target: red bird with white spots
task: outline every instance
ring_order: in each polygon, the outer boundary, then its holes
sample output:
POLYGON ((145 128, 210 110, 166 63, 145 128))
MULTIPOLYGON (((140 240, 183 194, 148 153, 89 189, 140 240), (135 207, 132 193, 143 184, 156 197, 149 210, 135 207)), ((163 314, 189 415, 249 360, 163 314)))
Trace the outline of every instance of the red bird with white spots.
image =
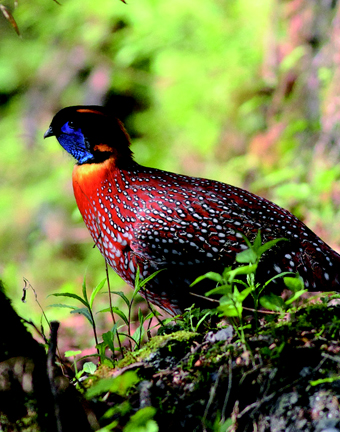
POLYGON ((188 287, 197 277, 209 271, 222 272, 225 267, 235 264, 235 255, 247 247, 243 235, 252 241, 261 229, 263 242, 284 237, 290 241, 279 243, 263 256, 257 274, 261 281, 284 271, 299 272, 307 289, 314 291, 338 291, 340 287, 340 256, 288 211, 267 200, 242 189, 212 180, 190 177, 141 166, 133 160, 129 137, 122 124, 104 108, 99 106, 73 106, 58 111, 44 137, 55 135, 62 146, 77 160, 73 173, 73 185, 76 200, 80 211, 96 245, 112 268, 133 288, 138 266, 141 277, 145 278, 158 270, 165 269, 148 283, 142 295, 171 314, 180 313, 193 303, 199 304, 198 298, 191 295, 192 290, 201 295, 208 289, 206 283, 199 284, 193 288, 188 287))

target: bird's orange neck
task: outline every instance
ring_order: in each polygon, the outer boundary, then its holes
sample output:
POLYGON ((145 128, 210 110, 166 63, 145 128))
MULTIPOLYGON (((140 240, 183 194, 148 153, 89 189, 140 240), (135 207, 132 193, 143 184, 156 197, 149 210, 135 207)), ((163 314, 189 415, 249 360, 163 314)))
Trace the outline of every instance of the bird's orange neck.
POLYGON ((98 188, 103 180, 110 178, 116 169, 114 158, 109 158, 101 163, 86 164, 74 166, 72 178, 73 180, 73 187, 75 196, 80 212, 83 214, 84 209, 92 204, 88 201, 95 195, 98 188))

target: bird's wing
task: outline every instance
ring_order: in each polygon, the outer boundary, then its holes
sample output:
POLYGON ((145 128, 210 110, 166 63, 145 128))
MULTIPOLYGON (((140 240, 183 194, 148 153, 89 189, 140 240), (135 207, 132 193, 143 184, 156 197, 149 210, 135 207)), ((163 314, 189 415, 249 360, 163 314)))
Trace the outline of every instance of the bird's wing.
POLYGON ((184 207, 169 213, 159 210, 150 214, 147 209, 139 212, 138 221, 134 226, 131 250, 143 259, 151 261, 160 265, 198 265, 223 259, 227 265, 233 262, 236 254, 245 247, 242 235, 229 226, 228 221, 223 215, 212 219, 203 220, 201 208, 197 212, 187 211, 184 207))

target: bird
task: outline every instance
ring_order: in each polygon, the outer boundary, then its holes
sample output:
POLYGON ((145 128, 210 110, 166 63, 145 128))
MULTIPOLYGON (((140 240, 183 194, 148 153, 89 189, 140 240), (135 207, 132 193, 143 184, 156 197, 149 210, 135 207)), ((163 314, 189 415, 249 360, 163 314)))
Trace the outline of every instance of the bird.
POLYGON ((178 174, 140 165, 134 159, 130 146, 130 138, 122 123, 106 107, 91 105, 80 105, 63 108, 55 114, 43 138, 55 136, 60 144, 76 161, 72 176, 74 194, 80 212, 95 244, 107 262, 129 286, 134 287, 137 276, 143 280, 156 273, 140 292, 146 300, 172 315, 182 314, 185 309, 200 302, 207 287, 203 281, 191 287, 195 279, 209 271, 221 273, 227 266, 235 266, 236 255, 248 248, 246 239, 252 243, 260 230, 263 243, 280 237, 289 240, 279 242, 268 252, 263 254, 256 275, 262 281, 286 271, 298 273, 303 281, 305 288, 311 291, 338 291, 340 286, 340 255, 329 246, 293 214, 270 201, 243 189, 217 181, 178 174))

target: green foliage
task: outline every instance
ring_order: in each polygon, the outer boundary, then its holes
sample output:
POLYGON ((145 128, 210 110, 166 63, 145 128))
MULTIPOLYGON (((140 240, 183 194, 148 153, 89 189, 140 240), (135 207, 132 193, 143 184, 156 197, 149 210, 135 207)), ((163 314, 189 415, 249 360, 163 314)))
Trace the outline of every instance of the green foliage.
POLYGON ((221 275, 214 272, 210 272, 197 278, 191 285, 192 286, 205 279, 209 279, 216 282, 215 288, 206 293, 207 296, 214 295, 220 295, 219 304, 217 310, 221 316, 225 316, 231 318, 237 318, 240 323, 240 327, 233 321, 234 328, 239 334, 243 342, 245 342, 242 320, 243 312, 243 303, 249 296, 253 297, 255 318, 256 324, 259 304, 271 311, 283 312, 296 300, 304 293, 308 291, 304 289, 303 281, 300 276, 291 272, 283 272, 271 278, 263 284, 256 282, 256 271, 260 262, 262 255, 271 249, 279 242, 288 240, 281 238, 272 240, 262 244, 261 236, 261 232, 259 231, 252 244, 244 235, 244 239, 248 247, 236 255, 236 262, 240 264, 237 268, 233 268, 230 266, 226 268, 221 275), (291 296, 285 301, 280 297, 272 293, 262 294, 266 287, 278 278, 282 278, 287 288, 293 292, 291 296))
MULTIPOLYGON (((50 294, 53 296, 75 299, 85 307, 76 307, 61 303, 49 305, 52 307, 71 309, 71 314, 76 313, 84 316, 89 322, 92 327, 98 353, 101 364, 106 364, 112 367, 112 360, 106 356, 106 350, 108 347, 111 351, 114 358, 118 350, 123 357, 124 353, 121 340, 128 338, 130 342, 130 350, 136 349, 140 348, 145 336, 145 323, 152 320, 153 317, 159 314, 150 307, 150 312, 145 317, 139 307, 138 312, 138 325, 132 334, 132 307, 137 295, 139 291, 145 289, 146 284, 156 276, 161 270, 155 272, 151 275, 144 279, 140 278, 139 268, 137 267, 135 282, 135 288, 130 300, 122 291, 109 291, 109 299, 110 307, 99 310, 97 313, 110 313, 112 318, 113 325, 112 329, 102 334, 102 342, 98 341, 97 329, 93 305, 95 299, 101 291, 107 279, 103 279, 92 291, 90 297, 88 297, 85 276, 82 285, 82 297, 69 292, 50 294), (127 315, 124 310, 112 305, 111 293, 121 298, 128 309, 127 315), (127 328, 127 333, 120 332, 121 324, 115 318, 116 314, 127 328), (115 339, 117 340, 118 348, 115 347, 115 339)), ((80 353, 71 351, 68 355, 74 356, 80 353)), ((164 325, 160 320, 157 325, 164 325)), ((73 363, 77 374, 76 366, 76 362, 73 363)))
POLYGON ((151 407, 145 407, 139 410, 133 415, 131 417, 124 429, 125 432, 158 432, 159 430, 157 423, 153 419, 156 413, 156 408, 149 406, 151 407))
POLYGON ((110 392, 111 393, 115 393, 122 396, 125 396, 130 388, 136 385, 140 380, 137 373, 134 371, 128 371, 116 377, 103 379, 100 380, 89 388, 86 393, 86 399, 93 399, 94 397, 98 397, 104 393, 110 392))
POLYGON ((77 384, 79 382, 78 381, 85 372, 88 375, 93 375, 97 369, 97 366, 92 362, 84 362, 82 370, 79 371, 77 365, 77 361, 82 360, 82 358, 76 359, 76 357, 82 352, 79 350, 76 351, 66 351, 64 354, 66 358, 71 357, 73 357, 73 364, 75 375, 74 380, 77 384))

